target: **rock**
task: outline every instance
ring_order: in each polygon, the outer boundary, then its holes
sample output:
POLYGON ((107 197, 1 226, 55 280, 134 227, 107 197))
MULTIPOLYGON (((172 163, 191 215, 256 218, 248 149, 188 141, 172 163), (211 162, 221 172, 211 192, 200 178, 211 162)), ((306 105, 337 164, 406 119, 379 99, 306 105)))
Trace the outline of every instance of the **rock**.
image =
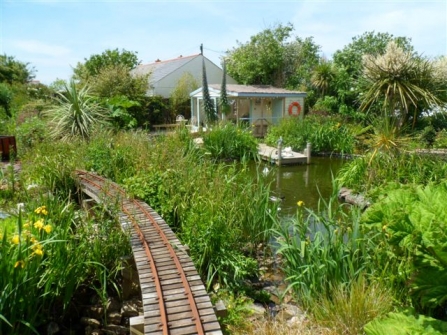
POLYGON ((52 321, 48 324, 47 329, 47 334, 50 335, 57 334, 60 330, 59 325, 56 323, 52 321))
POLYGON ((300 317, 294 316, 296 317, 292 317, 289 321, 288 319, 287 324, 289 327, 295 327, 301 325, 305 320, 305 315, 304 317, 300 317))
POLYGON ((112 312, 107 314, 107 322, 108 324, 119 325, 121 324, 122 317, 121 313, 117 312, 112 312))
POLYGON ((123 326, 115 325, 108 325, 103 328, 103 333, 106 334, 114 335, 118 334, 119 335, 125 335, 129 334, 129 328, 123 326))
POLYGON ((295 317, 299 318, 300 319, 304 319, 305 317, 305 313, 297 306, 290 304, 283 304, 279 313, 278 314, 278 318, 282 319, 283 320, 290 320, 295 317))
POLYGON ((102 335, 103 333, 100 329, 94 328, 90 327, 92 326, 87 326, 85 330, 85 335, 102 335))
POLYGON ((121 309, 121 313, 123 317, 131 317, 138 316, 139 314, 138 307, 134 302, 130 301, 124 301, 121 309))
POLYGON ((82 324, 88 326, 99 327, 101 324, 99 320, 92 318, 86 317, 82 317, 80 321, 81 323, 82 324))
POLYGON ((115 312, 119 312, 120 311, 121 305, 118 300, 112 297, 110 297, 107 302, 106 305, 106 309, 107 313, 115 312))
POLYGON ((101 319, 104 315, 104 308, 101 306, 89 306, 86 311, 87 316, 96 319, 101 319))
POLYGON ((281 295, 277 287, 273 286, 266 286, 268 287, 264 287, 263 289, 270 294, 270 300, 274 303, 278 305, 281 303, 281 295))
POLYGON ((362 209, 365 209, 371 205, 371 204, 363 195, 359 194, 353 194, 352 190, 351 190, 347 188, 343 187, 339 190, 338 197, 340 200, 350 204, 358 206, 362 209))
POLYGON ((255 303, 248 305, 247 308, 250 312, 251 311, 254 318, 259 319, 264 317, 266 313, 266 309, 262 304, 258 303, 255 303))

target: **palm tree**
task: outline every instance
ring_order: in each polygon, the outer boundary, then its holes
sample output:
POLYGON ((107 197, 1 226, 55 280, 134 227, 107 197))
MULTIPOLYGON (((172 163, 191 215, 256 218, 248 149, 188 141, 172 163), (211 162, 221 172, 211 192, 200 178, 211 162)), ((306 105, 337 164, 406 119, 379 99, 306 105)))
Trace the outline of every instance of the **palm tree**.
POLYGON ((361 110, 365 111, 371 108, 378 103, 382 103, 382 109, 386 118, 400 118, 399 122, 400 126, 405 125, 409 120, 411 115, 413 118, 413 129, 419 115, 425 110, 443 104, 437 95, 437 90, 434 79, 434 69, 432 63, 427 59, 422 58, 405 51, 398 46, 393 40, 387 46, 385 54, 377 56, 368 55, 364 56, 363 63, 364 67, 363 74, 363 80, 365 87, 365 92, 362 98, 361 110))
POLYGON ((322 62, 316 66, 311 77, 311 83, 316 89, 320 91, 322 97, 328 92, 328 91, 332 83, 335 79, 335 73, 332 66, 331 62, 325 61, 327 60, 322 60, 322 62))
POLYGON ((79 91, 75 83, 72 79, 68 85, 64 84, 64 91, 56 93, 59 95, 56 97, 57 105, 44 113, 51 119, 50 124, 52 129, 50 133, 52 137, 65 141, 69 141, 75 138, 80 137, 85 140, 89 139, 95 126, 100 125, 108 125, 108 114, 107 110, 94 101, 92 96, 89 93, 89 86, 84 86, 79 91))

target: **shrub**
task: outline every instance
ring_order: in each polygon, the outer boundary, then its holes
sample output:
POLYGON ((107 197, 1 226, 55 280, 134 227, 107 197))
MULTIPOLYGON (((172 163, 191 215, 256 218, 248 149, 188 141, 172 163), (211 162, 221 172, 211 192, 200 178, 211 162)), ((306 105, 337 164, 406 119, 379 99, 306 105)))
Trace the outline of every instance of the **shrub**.
POLYGON ((446 158, 433 155, 422 155, 415 153, 402 152, 393 154, 385 152, 370 153, 349 162, 342 167, 337 175, 337 179, 339 184, 359 192, 367 192, 371 194, 376 191, 380 193, 380 188, 384 188, 389 183, 411 184, 412 183, 424 185, 431 182, 435 182, 443 179, 447 172, 446 158))
POLYGON ((435 141, 436 137, 436 133, 435 128, 431 125, 429 125, 424 128, 420 136, 422 143, 424 143, 425 147, 430 148, 432 147, 435 141))
POLYGON ((18 150, 23 150, 25 151, 31 149, 37 145, 45 140, 48 136, 48 131, 47 124, 43 120, 36 116, 34 117, 28 118, 16 128, 18 146, 17 144, 18 150))
POLYGON ((362 334, 365 325, 376 318, 384 315, 392 309, 394 300, 390 289, 386 287, 384 283, 378 282, 370 282, 362 276, 348 283, 336 285, 332 290, 330 296, 324 296, 315 303, 312 307, 312 312, 314 317, 319 324, 332 330, 339 334, 349 334, 353 335, 362 334))
POLYGON ((283 138, 283 146, 290 146, 295 150, 300 151, 304 149, 309 141, 312 145, 312 151, 318 153, 338 153, 349 154, 354 152, 355 137, 351 131, 338 120, 330 117, 308 116, 302 120, 291 118, 281 120, 280 124, 269 128, 268 132, 265 139, 266 143, 275 147, 278 139, 281 137, 283 138))
POLYGON ((348 214, 340 207, 335 206, 335 195, 322 208, 315 212, 309 210, 306 216, 301 202, 298 202, 297 216, 293 220, 286 223, 279 223, 279 227, 275 229, 275 235, 279 246, 278 253, 282 256, 284 272, 290 289, 294 291, 297 298, 308 308, 317 297, 331 298, 333 288, 341 284, 350 282, 356 279, 360 273, 373 274, 381 257, 373 258, 368 254, 376 247, 373 239, 365 236, 360 227, 360 212, 354 209, 348 214))
POLYGON ((405 311, 403 312, 391 312, 385 317, 375 319, 366 325, 364 329, 367 335, 380 335, 385 334, 389 335, 412 334, 422 334, 439 335, 447 333, 447 323, 433 318, 422 315, 415 315, 410 311, 405 311))
POLYGON ((203 146, 207 153, 209 153, 214 159, 253 159, 257 154, 257 140, 251 135, 251 130, 242 128, 232 123, 227 122, 219 124, 203 134, 203 146))
POLYGON ((12 231, 5 230, 1 233, 0 244, 0 286, 2 290, 0 294, 0 333, 5 334, 9 333, 16 334, 44 333, 42 326, 49 322, 55 310, 66 311, 77 289, 83 284, 97 291, 103 301, 107 299, 107 288, 115 279, 119 265, 119 258, 129 253, 129 241, 115 222, 102 216, 101 225, 97 226, 78 213, 71 202, 57 197, 47 197, 30 202, 16 218, 16 229, 12 231))
POLYGON ((447 213, 445 209, 445 200, 447 196, 447 182, 436 185, 432 185, 401 188, 390 191, 379 201, 366 210, 362 218, 363 224, 375 226, 377 230, 382 230, 385 234, 387 243, 391 246, 390 254, 399 264, 399 272, 394 275, 408 287, 408 292, 419 312, 426 312, 433 313, 438 309, 443 315, 447 304, 447 289, 445 285, 447 278, 447 267, 445 259, 445 246, 447 242, 446 226, 447 218, 447 213))
POLYGON ((435 142, 434 140, 433 148, 439 149, 442 148, 447 148, 447 131, 446 129, 442 129, 436 133, 435 142))

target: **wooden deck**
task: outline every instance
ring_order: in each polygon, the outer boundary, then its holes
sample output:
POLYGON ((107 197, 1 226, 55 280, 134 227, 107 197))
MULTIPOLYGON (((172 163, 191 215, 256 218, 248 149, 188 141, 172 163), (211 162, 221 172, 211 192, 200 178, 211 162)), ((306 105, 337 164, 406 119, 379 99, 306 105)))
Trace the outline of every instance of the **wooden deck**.
POLYGON ((124 191, 118 185, 99 176, 85 171, 76 171, 82 191, 96 201, 105 203, 120 204, 119 220, 123 229, 130 232, 132 249, 138 273, 142 295, 144 314, 130 320, 131 334, 180 335, 197 334, 220 335, 222 332, 213 307, 204 285, 184 247, 163 219, 147 204, 137 199, 129 199, 124 191))
POLYGON ((309 151, 309 158, 307 154, 306 154, 285 150, 285 148, 282 149, 281 156, 279 156, 278 152, 278 148, 270 147, 265 144, 261 143, 258 146, 258 152, 260 157, 264 160, 274 164, 281 165, 306 164, 310 164, 310 153, 309 151))

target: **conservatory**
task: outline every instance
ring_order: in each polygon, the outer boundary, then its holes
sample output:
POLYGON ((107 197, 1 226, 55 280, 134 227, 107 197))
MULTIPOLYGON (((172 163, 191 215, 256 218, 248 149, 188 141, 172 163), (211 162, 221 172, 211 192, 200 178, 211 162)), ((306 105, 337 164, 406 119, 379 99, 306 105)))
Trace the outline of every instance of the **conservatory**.
MULTIPOLYGON (((215 107, 217 106, 217 114, 219 119, 226 120, 232 120, 236 123, 253 127, 253 134, 258 137, 263 137, 266 133, 269 125, 276 124, 283 118, 302 118, 304 113, 304 100, 306 96, 306 92, 291 91, 266 85, 240 85, 230 84, 226 85, 227 95, 231 108, 227 114, 222 113, 219 102, 221 93, 221 85, 217 84, 211 84, 209 88, 210 97, 215 107)), ((191 116, 190 125, 193 131, 197 131, 201 127, 207 128, 207 120, 204 108, 202 87, 190 93, 191 101, 191 116)))

